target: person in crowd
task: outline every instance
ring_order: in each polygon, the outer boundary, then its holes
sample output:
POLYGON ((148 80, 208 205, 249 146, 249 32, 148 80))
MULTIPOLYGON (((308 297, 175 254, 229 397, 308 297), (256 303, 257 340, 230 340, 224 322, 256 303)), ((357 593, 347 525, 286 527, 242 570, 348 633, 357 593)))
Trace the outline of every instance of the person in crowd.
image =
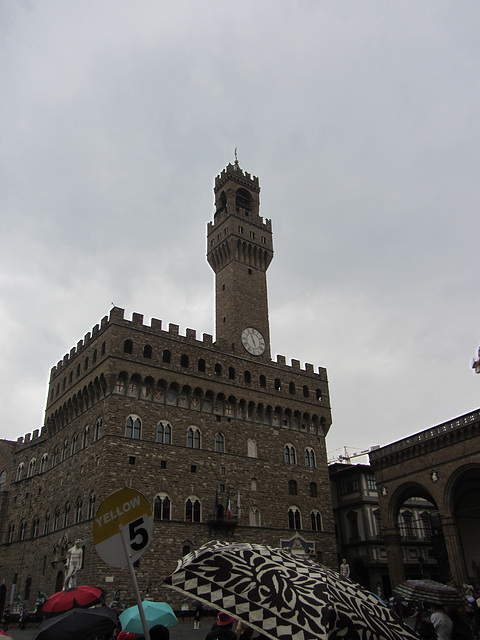
POLYGON ((202 616, 202 606, 200 602, 196 602, 195 604, 194 617, 194 630, 196 630, 200 629, 200 624, 202 616))
POLYGON ((6 608, 1 619, 4 631, 7 632, 9 627, 10 621, 10 609, 6 608))
POLYGON ((159 624, 154 626, 149 630, 150 640, 169 640, 169 629, 164 626, 159 624))
POLYGON ((223 612, 219 612, 217 619, 212 628, 206 636, 205 640, 237 640, 236 634, 233 629, 234 618, 228 614, 223 612))
POLYGON ((437 634, 438 640, 453 640, 451 635, 452 631, 453 623, 449 616, 445 613, 443 605, 438 604, 433 604, 433 612, 430 616, 430 620, 434 627, 437 634))
POLYGON ((453 623, 451 635, 452 640, 474 640, 474 635, 470 627, 467 622, 463 619, 459 610, 456 606, 449 606, 446 611, 447 615, 449 616, 453 623))
POLYGON ((24 607, 20 615, 19 620, 19 629, 25 630, 27 622, 29 613, 27 609, 24 607))
POLYGON ((238 640, 251 640, 253 633, 253 628, 249 626, 243 621, 238 621, 235 630, 238 640))
POLYGON ((420 620, 417 626, 416 633, 424 640, 436 640, 437 636, 435 629, 432 623, 428 620, 420 620))

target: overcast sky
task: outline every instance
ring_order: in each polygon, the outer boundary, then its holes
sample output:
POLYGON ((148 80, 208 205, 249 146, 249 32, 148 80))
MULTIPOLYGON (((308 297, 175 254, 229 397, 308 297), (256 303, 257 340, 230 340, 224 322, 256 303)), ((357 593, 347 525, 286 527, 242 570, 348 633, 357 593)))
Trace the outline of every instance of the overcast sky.
POLYGON ((206 261, 206 225, 213 217, 213 178, 238 154, 241 167, 260 178, 262 215, 273 223, 275 257, 268 272, 272 353, 328 368, 333 422, 327 441, 330 457, 391 442, 480 407, 480 379, 470 367, 480 342, 479 258, 480 134, 480 3, 473 1, 298 1, 270 0, 216 1, 105 0, 14 0, 0 3, 0 323, 0 376, 3 422, 0 437, 13 439, 42 426, 50 370, 114 305, 135 312, 186 328, 214 334, 214 275, 206 261))

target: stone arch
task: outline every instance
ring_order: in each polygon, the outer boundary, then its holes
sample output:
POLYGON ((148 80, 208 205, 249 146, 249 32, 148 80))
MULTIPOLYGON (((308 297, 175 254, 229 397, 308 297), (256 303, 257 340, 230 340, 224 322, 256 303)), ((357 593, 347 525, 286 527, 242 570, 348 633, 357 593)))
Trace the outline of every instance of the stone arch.
POLYGON ((458 536, 458 546, 461 551, 462 558, 468 583, 473 584, 478 583, 480 576, 480 554, 478 544, 478 532, 480 524, 480 504, 478 500, 480 489, 480 463, 470 463, 457 468, 447 481, 443 497, 443 513, 453 515, 453 523, 458 536))

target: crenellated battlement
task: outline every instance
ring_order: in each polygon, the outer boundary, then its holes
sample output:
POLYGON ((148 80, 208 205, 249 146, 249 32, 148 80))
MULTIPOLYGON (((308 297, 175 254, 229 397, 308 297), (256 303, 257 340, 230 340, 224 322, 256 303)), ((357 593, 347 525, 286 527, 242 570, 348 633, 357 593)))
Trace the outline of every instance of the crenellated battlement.
POLYGON ((238 164, 233 164, 229 163, 215 179, 215 190, 221 187, 229 179, 233 178, 236 182, 243 183, 248 188, 252 188, 257 192, 260 190, 258 177, 254 176, 247 172, 242 170, 238 164))
POLYGON ((44 425, 41 429, 37 429, 33 430, 33 432, 25 434, 25 436, 21 436, 17 438, 16 443, 18 445, 34 445, 48 433, 44 425))
MULTIPOLYGON (((163 321, 152 317, 150 324, 144 323, 144 315, 133 311, 131 319, 126 319, 124 308, 112 307, 109 316, 104 317, 99 325, 95 325, 77 344, 51 370, 50 381, 54 379, 95 341, 109 327, 114 324, 144 332, 151 335, 182 342, 186 344, 207 348, 215 351, 216 347, 211 334, 204 333, 201 339, 197 338, 197 331, 188 327, 185 331, 185 335, 181 335, 179 325, 170 322, 167 330, 163 329, 163 321)), ((299 360, 292 359, 290 364, 287 364, 285 355, 277 355, 276 362, 272 360, 272 364, 279 365, 286 370, 297 372, 304 372, 311 376, 319 376, 325 379, 326 370, 322 367, 318 367, 318 372, 316 373, 312 364, 306 363, 302 370, 299 360)), ((224 354, 223 350, 218 346, 218 354, 224 354)), ((236 356, 231 354, 232 359, 236 356)))

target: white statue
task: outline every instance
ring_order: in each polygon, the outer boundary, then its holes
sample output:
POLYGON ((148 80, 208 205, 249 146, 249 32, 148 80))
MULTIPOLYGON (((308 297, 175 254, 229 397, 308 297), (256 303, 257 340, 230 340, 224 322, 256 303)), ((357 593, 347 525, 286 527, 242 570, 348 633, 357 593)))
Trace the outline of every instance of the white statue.
POLYGON ((75 588, 77 585, 76 578, 78 571, 82 568, 83 554, 83 549, 81 545, 81 540, 76 540, 75 545, 67 551, 67 554, 65 566, 66 573, 64 583, 64 590, 71 588, 75 588))
POLYGON ((340 567, 340 573, 342 576, 349 577, 350 575, 350 567, 345 558, 343 558, 340 567))

